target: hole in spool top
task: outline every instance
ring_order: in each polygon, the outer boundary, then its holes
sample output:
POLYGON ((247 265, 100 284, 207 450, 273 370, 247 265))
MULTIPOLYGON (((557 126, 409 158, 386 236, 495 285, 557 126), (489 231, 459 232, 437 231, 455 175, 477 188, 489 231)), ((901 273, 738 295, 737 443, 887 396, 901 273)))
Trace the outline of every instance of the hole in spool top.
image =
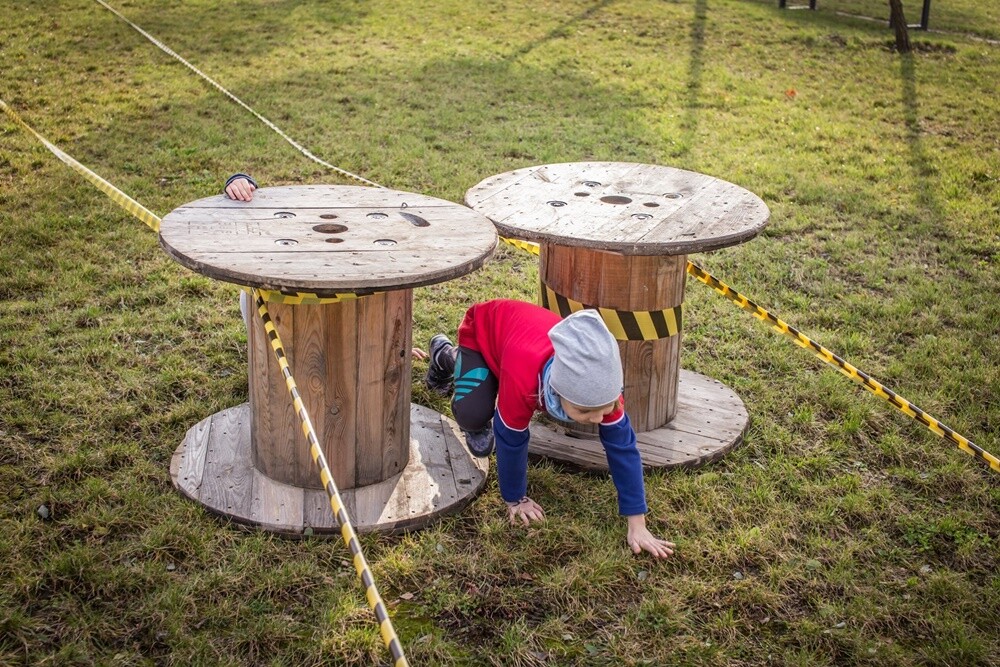
POLYGON ((313 231, 328 234, 340 233, 346 231, 348 229, 345 225, 334 223, 323 223, 312 227, 313 231))
POLYGON ((373 219, 384 219, 388 217, 387 213, 379 212, 374 212, 367 214, 367 217, 373 219))
POLYGON ((296 217, 294 213, 286 211, 279 211, 272 214, 277 218, 291 218, 296 217))
POLYGON ((557 200, 553 200, 547 202, 550 206, 555 207, 562 207, 566 205, 566 202, 557 200))
POLYGON ((591 194, 590 193, 584 192, 575 192, 574 195, 578 197, 587 197, 591 194))
POLYGON ((278 239, 274 241, 275 245, 284 246, 293 246, 298 244, 298 240, 292 239, 282 238, 284 239, 278 239))
POLYGON ((664 193, 663 196, 669 199, 677 199, 682 197, 683 195, 681 193, 675 192, 671 192, 669 193, 664 193))
POLYGON ((322 214, 318 216, 322 219, 334 219, 338 218, 338 214, 322 214))
POLYGON ((600 201, 610 204, 621 205, 632 203, 632 199, 628 197, 615 195, 600 197, 600 201))
POLYGON ((396 245, 396 241, 392 239, 376 239, 373 243, 380 246, 389 246, 396 245))
POLYGON ((584 181, 583 184, 584 186, 592 188, 601 186, 601 182, 591 181, 584 181))

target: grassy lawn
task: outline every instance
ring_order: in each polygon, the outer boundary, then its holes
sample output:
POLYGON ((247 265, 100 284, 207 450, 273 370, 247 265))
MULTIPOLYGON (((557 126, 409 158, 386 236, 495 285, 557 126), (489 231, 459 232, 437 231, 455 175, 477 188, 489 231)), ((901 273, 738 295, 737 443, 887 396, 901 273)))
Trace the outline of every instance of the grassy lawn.
MULTIPOLYGON (((773 214, 767 231, 747 244, 692 259, 994 454, 1000 454, 1000 301, 1000 104, 1000 15, 996 3, 965 0, 933 3, 930 34, 911 32, 915 53, 895 54, 886 25, 837 13, 887 17, 885 2, 820 0, 820 11, 781 11, 769 0, 330 1, 122 0, 114 6, 328 161, 387 186, 461 201, 465 190, 491 174, 550 161, 611 160, 664 164, 713 174, 760 194, 773 214)), ((508 528, 495 480, 468 509, 421 532, 361 541, 413 665, 1000 665, 1000 476, 873 397, 695 281, 688 281, 682 365, 734 387, 748 406, 752 422, 743 447, 705 469, 647 473, 651 526, 678 545, 676 557, 660 564, 628 553, 610 479, 536 461, 529 470, 529 488, 549 519, 532 530, 508 528)), ((234 288, 185 271, 160 250, 155 236, 68 169, 7 118, 0 116, 0 489, 0 665, 374 665, 389 661, 341 541, 289 541, 227 527, 172 490, 168 461, 190 425, 247 399, 246 349, 234 288)), ((249 170, 264 184, 348 183, 311 161, 92 0, 0 0, 0 96, 41 133, 158 214, 218 191, 228 173, 249 170)), ((538 280, 534 258, 506 249, 476 275, 417 291, 415 341, 454 329, 469 302, 504 296, 533 300, 538 280)), ((426 365, 414 364, 414 401, 446 411, 419 383, 426 365)), ((904 0, 910 22, 919 21, 920 1, 904 0)))

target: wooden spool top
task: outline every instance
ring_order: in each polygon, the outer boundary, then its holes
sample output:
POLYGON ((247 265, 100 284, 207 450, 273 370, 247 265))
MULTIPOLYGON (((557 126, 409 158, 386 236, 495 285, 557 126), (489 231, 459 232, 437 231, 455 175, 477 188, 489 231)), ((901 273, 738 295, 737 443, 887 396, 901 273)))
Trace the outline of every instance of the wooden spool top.
POLYGON ((761 199, 745 189, 714 177, 671 167, 620 162, 583 162, 546 165, 516 170, 488 178, 467 191, 466 204, 491 219, 502 235, 536 241, 614 251, 629 255, 678 255, 717 249, 741 243, 757 235, 769 220, 769 210, 761 199))
POLYGON ((289 292, 307 292, 325 296, 341 292, 369 293, 383 290, 411 288, 445 281, 475 271, 494 252, 498 238, 490 220, 464 206, 424 195, 372 187, 318 185, 261 188, 255 191, 252 202, 233 201, 222 194, 194 201, 174 210, 161 221, 160 242, 166 252, 184 266, 209 277, 246 286, 289 292))

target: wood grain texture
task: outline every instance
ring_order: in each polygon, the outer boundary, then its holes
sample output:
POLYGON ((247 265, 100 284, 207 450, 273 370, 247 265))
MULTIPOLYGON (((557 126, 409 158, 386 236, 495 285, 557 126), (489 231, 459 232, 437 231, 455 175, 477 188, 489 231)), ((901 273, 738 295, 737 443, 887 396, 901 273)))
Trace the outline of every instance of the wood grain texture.
POLYGON ((769 210, 760 198, 739 186, 704 174, 663 166, 610 162, 581 162, 538 166, 489 177, 467 191, 465 201, 469 206, 493 220, 502 235, 531 240, 617 251, 629 255, 678 255, 717 249, 745 242, 760 232, 769 220, 769 210))
MULTIPOLYGON (((664 427, 637 434, 637 443, 645 468, 696 467, 718 459, 740 444, 749 425, 749 416, 743 403, 733 391, 718 381, 690 371, 681 370, 678 391, 679 399, 675 418, 664 427)), ((532 455, 545 457, 589 470, 606 471, 608 463, 598 437, 577 434, 549 424, 532 423, 529 451, 532 455)))
POLYGON ((494 227, 485 217, 461 205, 426 196, 390 190, 352 186, 291 186, 257 189, 251 202, 237 202, 220 195, 185 204, 162 218, 159 241, 166 252, 181 264, 206 276, 233 283, 272 290, 297 291, 329 295, 340 291, 361 293, 434 284, 466 274, 481 266, 494 252, 497 240, 494 227))
POLYGON ((185 457, 197 459, 200 453, 204 453, 201 481, 195 486, 191 486, 192 475, 177 474, 179 488, 187 494, 218 513, 223 514, 249 507, 252 497, 253 468, 251 459, 232 448, 231 443, 239 441, 249 442, 250 423, 248 411, 225 411, 216 415, 209 424, 201 423, 190 429, 178 452, 183 448, 185 457), (186 475, 189 479, 180 483, 186 475))
MULTIPOLYGON (((251 407, 246 403, 212 415, 190 429, 172 458, 171 476, 177 489, 211 511, 241 525, 270 531, 288 537, 300 537, 306 534, 339 538, 340 534, 325 490, 295 487, 273 480, 251 466, 251 444, 248 427, 251 407), (217 479, 205 493, 196 481, 199 464, 205 478, 217 479), (246 482, 233 485, 247 492, 236 493, 228 488, 237 478, 246 482)), ((357 532, 391 532, 423 528, 441 517, 460 511, 483 490, 487 478, 488 462, 471 456, 459 440, 460 432, 456 423, 427 408, 411 404, 409 414, 408 463, 402 471, 376 484, 340 491, 344 506, 357 532)), ((314 476, 319 479, 319 470, 314 468, 314 476)))
POLYGON ((335 483, 342 489, 354 488, 356 479, 357 415, 359 407, 358 394, 358 337, 364 334, 356 325, 359 310, 363 300, 342 302, 339 308, 324 310, 328 337, 324 416, 323 449, 334 475, 335 483))
MULTIPOLYGON (((308 450, 303 448, 304 438, 282 373, 274 354, 260 318, 255 318, 250 325, 248 348, 248 361, 250 366, 251 392, 254 409, 252 413, 252 437, 256 445, 253 451, 253 465, 274 480, 297 486, 321 488, 321 484, 311 474, 312 462, 308 450)), ((308 308, 324 308, 329 306, 293 306, 271 303, 268 308, 273 323, 281 339, 288 364, 299 383, 296 344, 299 331, 295 325, 300 318, 306 324, 308 308)), ((298 386, 308 406, 312 401, 305 398, 306 387, 298 386)), ((304 338, 308 339, 313 335, 304 329, 304 338)))
MULTIPOLYGON (((347 489, 383 481, 407 466, 410 388, 410 319, 412 315, 412 291, 398 290, 340 303, 316 305, 269 305, 269 311, 283 343, 289 365, 320 445, 332 468, 339 488, 347 489)), ((250 344, 253 458, 255 466, 275 481, 303 488, 323 488, 314 471, 314 465, 278 363, 269 345, 262 323, 258 320, 251 325, 250 344)))

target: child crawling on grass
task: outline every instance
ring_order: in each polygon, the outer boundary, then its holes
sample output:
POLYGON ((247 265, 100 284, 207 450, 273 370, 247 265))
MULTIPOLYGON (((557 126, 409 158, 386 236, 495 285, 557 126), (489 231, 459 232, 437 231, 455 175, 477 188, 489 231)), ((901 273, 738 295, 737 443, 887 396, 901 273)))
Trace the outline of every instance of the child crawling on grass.
POLYGON ((527 495, 527 466, 530 419, 540 410, 560 420, 599 425, 599 434, 617 492, 619 513, 627 518, 627 543, 636 554, 646 551, 659 559, 672 555, 674 544, 651 535, 645 524, 646 505, 641 458, 622 396, 623 374, 618 344, 595 310, 583 310, 564 318, 536 305, 512 300, 496 300, 472 305, 459 327, 457 347, 442 334, 432 337, 429 348, 430 362, 425 381, 429 388, 442 396, 452 393, 452 411, 474 456, 488 457, 495 448, 499 487, 512 523, 528 524, 544 519, 544 510, 527 495))

